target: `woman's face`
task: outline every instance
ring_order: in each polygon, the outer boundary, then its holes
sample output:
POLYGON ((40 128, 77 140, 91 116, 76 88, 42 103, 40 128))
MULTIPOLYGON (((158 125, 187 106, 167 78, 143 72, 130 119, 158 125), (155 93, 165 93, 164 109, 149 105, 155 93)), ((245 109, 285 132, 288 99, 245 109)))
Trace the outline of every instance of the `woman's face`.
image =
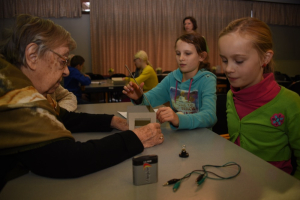
POLYGON ((193 77, 196 73, 197 75, 199 65, 202 60, 203 62, 203 58, 198 54, 194 45, 183 41, 182 40, 178 40, 176 44, 176 50, 175 48, 176 55, 176 59, 179 67, 182 73, 188 75, 189 77, 193 77))
POLYGON ((253 43, 246 37, 241 35, 237 33, 230 33, 223 36, 219 39, 219 44, 220 56, 222 60, 222 66, 228 79, 230 83, 233 87, 243 89, 254 85, 260 82, 263 78, 263 69, 262 67, 263 63, 259 56, 257 50, 253 47, 253 43))
POLYGON ((184 23, 184 28, 186 32, 189 32, 187 33, 193 32, 193 24, 190 19, 186 19, 184 23))
POLYGON ((61 46, 57 48, 54 48, 46 52, 42 57, 38 58, 37 62, 37 66, 35 72, 35 79, 36 80, 32 81, 35 87, 39 92, 40 93, 44 95, 53 93, 59 85, 62 80, 62 78, 67 76, 69 75, 69 71, 67 65, 67 59, 69 52, 69 48, 64 46, 61 46))

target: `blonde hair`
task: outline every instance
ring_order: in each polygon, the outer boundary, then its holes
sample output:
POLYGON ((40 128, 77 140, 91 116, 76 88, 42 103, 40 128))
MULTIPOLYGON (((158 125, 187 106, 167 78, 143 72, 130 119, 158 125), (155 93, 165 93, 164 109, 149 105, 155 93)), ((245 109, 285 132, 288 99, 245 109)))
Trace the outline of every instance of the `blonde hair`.
POLYGON ((141 50, 137 52, 134 56, 135 59, 139 58, 139 59, 143 60, 146 64, 151 66, 152 67, 153 67, 150 62, 149 62, 147 53, 145 51, 141 50))
MULTIPOLYGON (((252 42, 254 47, 257 51, 262 60, 263 59, 265 54, 268 50, 272 50, 273 48, 272 34, 270 29, 267 24, 255 18, 254 18, 246 17, 248 18, 243 18, 235 20, 229 23, 227 27, 221 31, 220 35, 219 33, 219 38, 227 34, 235 32, 239 33, 240 35, 247 36, 252 42)), ((265 68, 264 69, 263 73, 269 73, 274 72, 273 62, 272 58, 265 68)))

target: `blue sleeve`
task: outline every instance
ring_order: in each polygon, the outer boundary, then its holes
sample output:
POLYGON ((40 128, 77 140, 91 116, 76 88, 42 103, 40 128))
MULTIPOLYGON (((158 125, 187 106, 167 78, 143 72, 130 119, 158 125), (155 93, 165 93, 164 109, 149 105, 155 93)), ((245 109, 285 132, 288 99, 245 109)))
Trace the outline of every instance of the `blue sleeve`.
MULTIPOLYGON (((149 101, 151 105, 151 106, 155 107, 163 104, 169 101, 170 101, 170 74, 164 78, 158 85, 149 91, 145 93, 145 95, 149 101)), ((144 97, 142 104, 143 105, 148 105, 148 104, 144 97)))
POLYGON ((72 75, 72 79, 73 78, 80 82, 82 86, 83 85, 90 85, 91 83, 91 79, 85 76, 81 73, 79 72, 81 71, 75 70, 74 69, 74 74, 72 75))
POLYGON ((172 130, 173 129, 186 129, 205 128, 209 128, 213 126, 216 122, 217 121, 216 112, 216 78, 212 76, 203 76, 206 80, 201 83, 201 86, 199 83, 198 87, 199 103, 202 106, 199 106, 199 111, 198 113, 188 114, 183 114, 177 113, 177 114, 179 118, 179 127, 177 128, 171 125, 172 130))

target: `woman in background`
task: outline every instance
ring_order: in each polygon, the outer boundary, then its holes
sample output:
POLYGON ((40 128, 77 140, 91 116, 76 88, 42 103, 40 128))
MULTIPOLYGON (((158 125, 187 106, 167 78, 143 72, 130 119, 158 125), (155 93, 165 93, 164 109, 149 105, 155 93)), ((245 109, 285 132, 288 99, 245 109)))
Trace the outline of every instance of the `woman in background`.
POLYGON ((183 29, 185 33, 195 33, 197 29, 197 23, 195 18, 191 16, 187 16, 189 17, 185 17, 183 20, 183 29))

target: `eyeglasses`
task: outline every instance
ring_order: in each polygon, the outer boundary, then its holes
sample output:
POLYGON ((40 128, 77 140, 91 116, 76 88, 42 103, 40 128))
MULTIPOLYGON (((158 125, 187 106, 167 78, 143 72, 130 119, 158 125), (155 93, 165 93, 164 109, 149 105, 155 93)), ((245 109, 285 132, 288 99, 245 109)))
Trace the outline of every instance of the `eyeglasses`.
POLYGON ((65 57, 54 51, 50 49, 50 51, 58 56, 63 59, 62 64, 61 70, 65 68, 66 67, 68 62, 68 58, 65 57))

